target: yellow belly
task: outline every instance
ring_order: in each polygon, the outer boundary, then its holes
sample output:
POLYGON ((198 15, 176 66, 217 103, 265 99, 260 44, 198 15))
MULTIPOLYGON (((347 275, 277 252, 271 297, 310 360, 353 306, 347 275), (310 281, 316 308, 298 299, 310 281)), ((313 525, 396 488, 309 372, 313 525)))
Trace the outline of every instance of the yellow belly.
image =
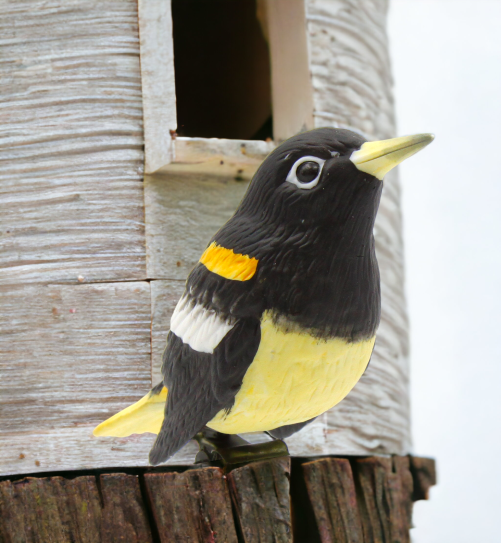
POLYGON ((306 421, 323 413, 341 401, 351 390, 365 371, 373 349, 375 338, 354 343, 339 339, 320 340, 300 331, 288 331, 282 327, 274 325, 270 315, 265 314, 261 323, 261 342, 254 360, 244 377, 242 386, 236 396, 234 405, 229 413, 221 411, 206 425, 213 429, 227 434, 271 430, 281 426, 306 421))

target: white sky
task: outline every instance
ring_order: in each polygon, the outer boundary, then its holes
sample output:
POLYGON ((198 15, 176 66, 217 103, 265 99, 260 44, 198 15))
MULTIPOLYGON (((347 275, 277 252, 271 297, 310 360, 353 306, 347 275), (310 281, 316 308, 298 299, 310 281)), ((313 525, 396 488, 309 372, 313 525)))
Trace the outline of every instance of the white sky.
POLYGON ((397 116, 400 135, 422 132, 435 132, 436 141, 401 167, 407 274, 407 290, 411 323, 413 434, 416 454, 436 457, 440 484, 432 491, 430 502, 419 502, 415 508, 413 539, 414 543, 499 543, 501 539, 501 460, 501 130, 501 0, 391 0, 389 31, 395 81, 397 116))

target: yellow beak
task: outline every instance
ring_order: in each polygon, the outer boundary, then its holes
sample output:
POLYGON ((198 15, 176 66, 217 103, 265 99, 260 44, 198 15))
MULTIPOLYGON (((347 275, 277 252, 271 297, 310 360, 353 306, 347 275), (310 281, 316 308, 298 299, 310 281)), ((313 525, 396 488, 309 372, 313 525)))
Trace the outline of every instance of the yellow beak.
POLYGON ((393 168, 428 145, 434 139, 434 135, 430 134, 416 134, 418 135, 407 136, 385 140, 364 143, 359 150, 352 153, 350 159, 359 170, 370 174, 378 179, 383 180, 384 176, 393 168))

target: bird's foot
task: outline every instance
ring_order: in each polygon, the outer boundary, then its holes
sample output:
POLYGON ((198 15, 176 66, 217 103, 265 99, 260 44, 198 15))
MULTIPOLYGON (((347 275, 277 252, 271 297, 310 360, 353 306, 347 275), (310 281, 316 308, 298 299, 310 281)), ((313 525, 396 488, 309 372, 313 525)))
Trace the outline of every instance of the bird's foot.
POLYGON ((208 463, 220 465, 226 467, 230 465, 241 464, 270 459, 289 455, 287 445, 281 440, 277 439, 267 442, 255 444, 251 444, 237 435, 230 435, 217 432, 208 428, 205 428, 193 438, 198 442, 200 449, 195 459, 195 463, 208 463))

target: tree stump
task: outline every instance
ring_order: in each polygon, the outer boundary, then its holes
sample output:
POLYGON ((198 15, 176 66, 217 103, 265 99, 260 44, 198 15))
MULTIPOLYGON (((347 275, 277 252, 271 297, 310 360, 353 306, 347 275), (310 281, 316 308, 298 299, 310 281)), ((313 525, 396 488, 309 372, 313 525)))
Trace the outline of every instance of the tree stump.
POLYGON ((285 458, 252 463, 233 469, 226 474, 220 467, 203 467, 181 471, 168 471, 137 469, 135 474, 114 473, 98 474, 89 473, 71 478, 57 476, 0 481, 0 543, 154 543, 158 542, 217 543, 292 543, 405 543, 410 541, 409 534, 413 501, 424 498, 434 481, 435 466, 432 459, 393 456, 389 457, 296 459, 285 458))
POLYGON ((236 469, 229 473, 228 480, 242 536, 245 543, 257 541, 261 543, 287 543, 292 542, 292 530, 290 508, 290 458, 281 458, 272 460, 252 463, 236 469))
POLYGON ((220 468, 210 467, 199 469, 189 470, 185 472, 151 473, 145 475, 147 494, 161 542, 165 543, 174 541, 224 543, 237 543, 237 537, 232 514, 230 497, 223 472, 220 468))

